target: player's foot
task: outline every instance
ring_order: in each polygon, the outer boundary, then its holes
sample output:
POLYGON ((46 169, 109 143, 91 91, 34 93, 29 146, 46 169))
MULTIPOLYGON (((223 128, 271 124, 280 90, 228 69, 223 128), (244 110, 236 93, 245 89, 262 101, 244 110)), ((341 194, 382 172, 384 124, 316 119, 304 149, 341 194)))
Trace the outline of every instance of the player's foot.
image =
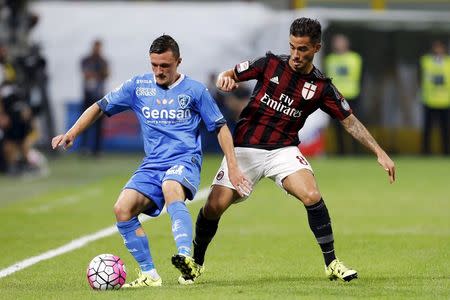
POLYGON ((181 272, 181 276, 177 279, 179 283, 185 285, 193 284, 196 279, 204 272, 204 266, 197 264, 192 257, 181 254, 176 254, 172 256, 172 264, 181 272))
POLYGON ((197 264, 198 268, 198 275, 194 276, 195 277, 190 276, 180 275, 178 279, 178 283, 182 285, 189 285, 194 284, 196 279, 204 272, 205 268, 204 266, 200 265, 197 264))
POLYGON ((353 279, 357 278, 357 271, 349 268, 347 267, 340 261, 337 258, 331 262, 328 266, 325 266, 325 273, 327 277, 331 280, 341 279, 342 280, 347 282, 352 280, 353 279))
POLYGON ((129 283, 122 286, 122 288, 131 288, 152 287, 158 287, 162 285, 162 281, 161 277, 159 277, 155 278, 148 274, 144 274, 140 271, 138 271, 138 275, 139 275, 137 279, 129 283))

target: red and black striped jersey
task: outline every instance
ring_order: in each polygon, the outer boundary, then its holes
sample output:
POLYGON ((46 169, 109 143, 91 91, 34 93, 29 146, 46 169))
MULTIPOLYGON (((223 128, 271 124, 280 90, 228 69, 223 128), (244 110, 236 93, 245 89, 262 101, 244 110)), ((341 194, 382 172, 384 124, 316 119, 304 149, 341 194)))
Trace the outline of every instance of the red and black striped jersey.
POLYGON ((242 111, 233 135, 235 146, 268 149, 273 149, 300 144, 298 132, 303 126, 308 116, 319 108, 327 113, 332 117, 343 120, 353 112, 348 103, 332 83, 330 79, 326 77, 315 67, 309 74, 301 74, 292 70, 288 64, 289 56, 285 55, 275 55, 269 52, 265 56, 252 61, 245 61, 235 66, 234 71, 239 81, 244 81, 256 79, 257 81, 248 104, 242 111))

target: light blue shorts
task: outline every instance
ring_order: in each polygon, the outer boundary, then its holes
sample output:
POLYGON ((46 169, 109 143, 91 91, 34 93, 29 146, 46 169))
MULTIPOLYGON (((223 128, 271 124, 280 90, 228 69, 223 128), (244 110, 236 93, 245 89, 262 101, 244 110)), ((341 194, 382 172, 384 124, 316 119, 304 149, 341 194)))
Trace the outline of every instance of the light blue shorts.
POLYGON ((162 190, 162 183, 166 180, 173 180, 178 182, 186 188, 186 195, 187 199, 192 200, 198 190, 200 182, 200 174, 201 168, 199 164, 188 161, 184 161, 180 162, 174 162, 174 164, 168 167, 159 166, 161 167, 149 167, 146 162, 142 163, 140 167, 135 172, 123 189, 133 189, 139 192, 156 204, 156 208, 149 209, 143 212, 148 215, 154 217, 159 215, 164 207, 165 202, 162 190))

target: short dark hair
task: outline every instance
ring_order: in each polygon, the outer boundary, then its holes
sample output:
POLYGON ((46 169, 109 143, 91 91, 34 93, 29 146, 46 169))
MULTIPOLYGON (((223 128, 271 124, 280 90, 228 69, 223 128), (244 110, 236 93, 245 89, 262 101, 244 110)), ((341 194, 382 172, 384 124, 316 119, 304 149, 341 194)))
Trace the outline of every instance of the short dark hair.
POLYGON ((312 19, 304 17, 295 19, 290 26, 290 35, 297 37, 306 36, 310 37, 311 41, 318 44, 321 40, 321 26, 320 22, 316 19, 312 19))
POLYGON ((178 44, 177 43, 171 36, 167 35, 164 34, 154 40, 151 45, 149 50, 149 54, 154 53, 160 54, 170 50, 173 54, 176 59, 180 58, 180 53, 178 44))

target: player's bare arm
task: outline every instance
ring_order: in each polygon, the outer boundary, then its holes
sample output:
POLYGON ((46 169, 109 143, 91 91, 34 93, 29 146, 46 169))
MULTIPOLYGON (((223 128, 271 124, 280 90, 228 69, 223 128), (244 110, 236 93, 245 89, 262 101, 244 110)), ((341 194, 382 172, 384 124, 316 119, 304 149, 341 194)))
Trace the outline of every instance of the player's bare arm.
POLYGON ((227 125, 225 125, 218 129, 218 140, 226 159, 229 172, 229 178, 238 193, 242 197, 247 196, 251 193, 252 187, 251 183, 245 176, 240 169, 238 165, 234 150, 234 146, 231 133, 230 132, 227 125))
POLYGON ((80 134, 100 117, 104 114, 97 103, 95 103, 86 109, 76 122, 70 129, 67 133, 56 136, 52 139, 52 148, 55 149, 61 146, 65 150, 71 147, 76 137, 80 134))
POLYGON ((376 141, 363 124, 352 114, 340 122, 348 132, 356 139, 362 144, 369 148, 372 152, 376 154, 379 163, 387 172, 391 183, 395 182, 395 167, 394 163, 381 147, 380 147, 376 141))
POLYGON ((219 74, 216 84, 216 87, 222 91, 227 92, 228 92, 232 91, 238 87, 238 83, 237 85, 238 80, 236 74, 235 74, 233 69, 229 69, 219 74))

